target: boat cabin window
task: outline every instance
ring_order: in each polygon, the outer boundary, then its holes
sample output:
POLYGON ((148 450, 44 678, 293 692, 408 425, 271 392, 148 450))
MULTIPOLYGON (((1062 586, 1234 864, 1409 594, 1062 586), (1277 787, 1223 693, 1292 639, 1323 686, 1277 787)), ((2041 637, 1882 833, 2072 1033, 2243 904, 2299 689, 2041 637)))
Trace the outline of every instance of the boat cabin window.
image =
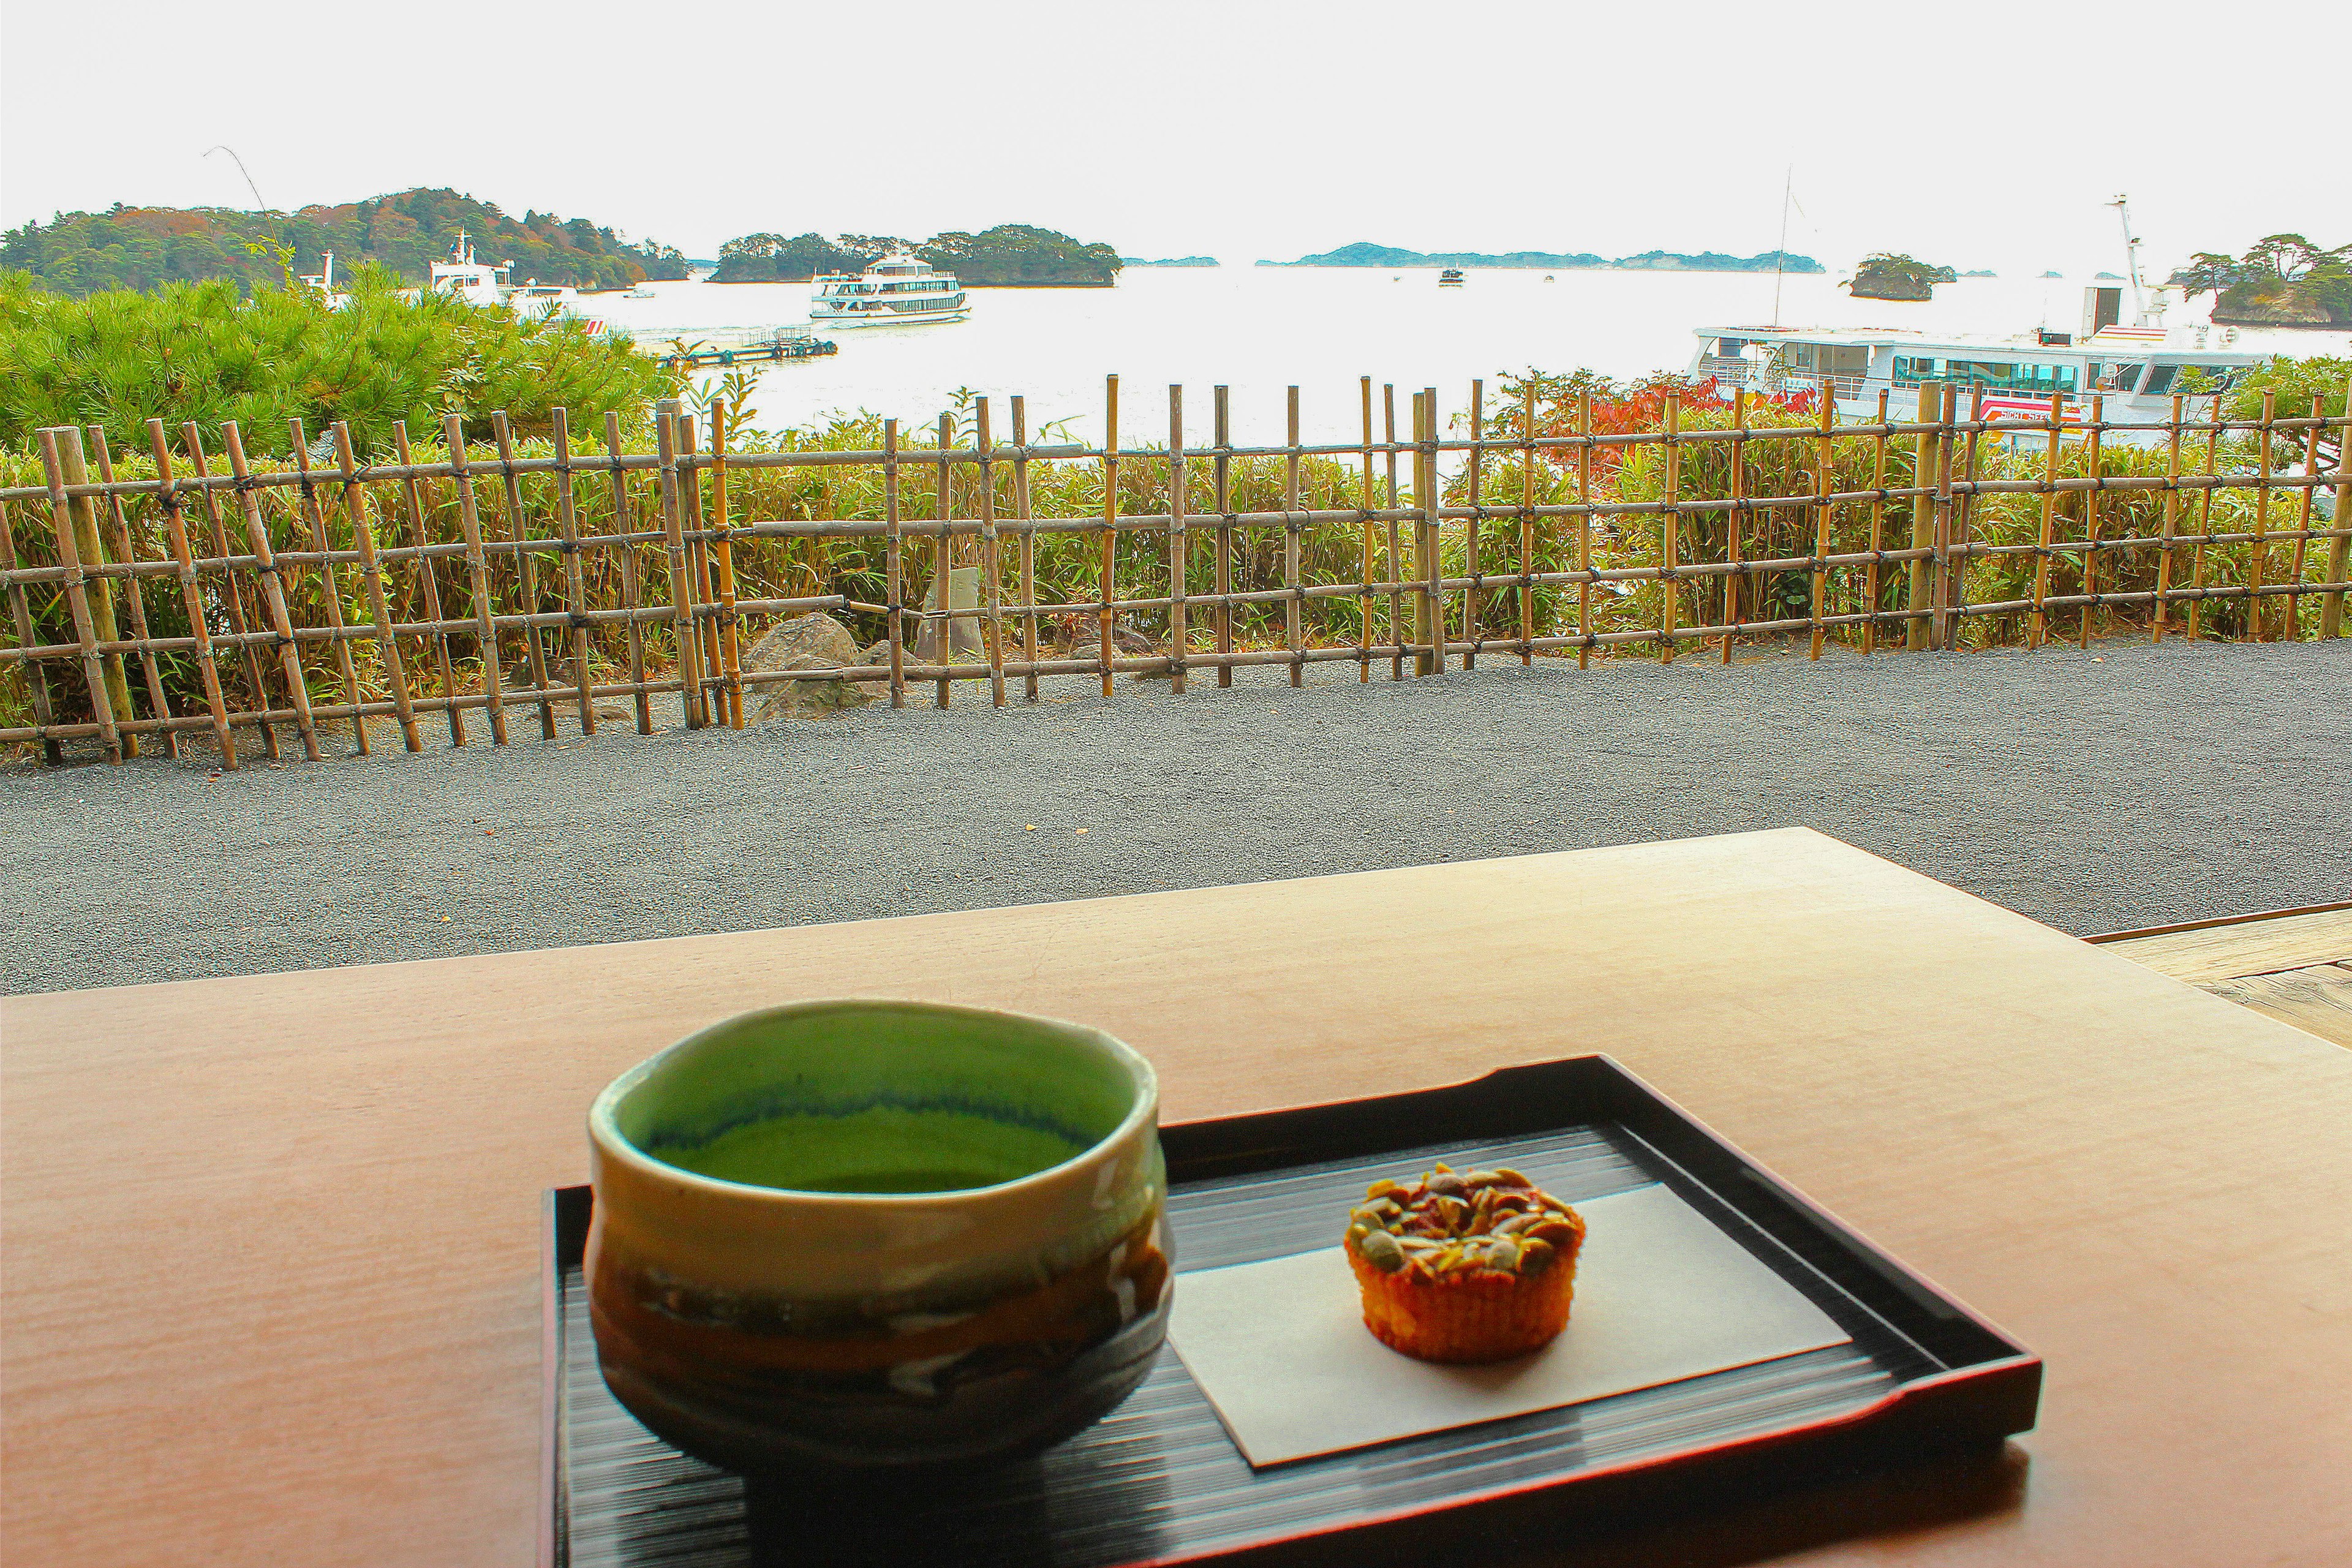
POLYGON ((1937 381, 2038 394, 2072 393, 2077 388, 2077 374, 2074 365, 1951 359, 1937 356, 1896 355, 1892 374, 1896 384, 1915 385, 1924 381, 1937 381))
POLYGON ((2142 391, 2144 395, 2204 395, 2226 390, 2233 384, 2236 373, 2231 367, 2213 365, 2177 364, 2158 364, 2154 366, 2142 391))
POLYGON ((1797 342, 1790 345, 1786 365, 1791 374, 1835 374, 1860 376, 1867 374, 1869 353, 1867 347, 1797 342))
POLYGON ((2091 362, 2089 369, 2093 386, 2099 391, 2126 394, 2134 391, 2146 366, 2144 362, 2117 363, 2105 366, 2103 374, 2100 362, 2091 362))

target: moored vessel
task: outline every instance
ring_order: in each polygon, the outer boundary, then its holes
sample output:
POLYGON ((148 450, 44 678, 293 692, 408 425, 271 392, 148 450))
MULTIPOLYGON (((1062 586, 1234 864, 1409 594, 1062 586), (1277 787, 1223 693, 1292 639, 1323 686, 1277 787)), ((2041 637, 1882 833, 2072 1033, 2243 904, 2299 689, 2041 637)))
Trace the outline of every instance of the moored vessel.
POLYGON ((509 280, 512 264, 499 265, 480 260, 475 255, 471 237, 460 227, 448 259, 433 263, 425 292, 445 294, 480 306, 509 305, 519 312, 540 314, 562 313, 584 321, 592 333, 604 331, 603 321, 581 316, 574 309, 582 298, 577 289, 561 285, 542 285, 534 278, 518 285, 509 280))
POLYGON ((2128 422, 2166 417, 2173 395, 2204 395, 2225 391, 2268 356, 2232 350, 2237 335, 2232 328, 2126 326, 2093 321, 2085 332, 2038 331, 2008 337, 1928 333, 1890 329, 1810 329, 1770 327, 1702 327, 1688 371, 1695 377, 1711 379, 1726 395, 1738 387, 1772 397, 1820 391, 1826 383, 1842 416, 1874 417, 1882 391, 1898 417, 1909 417, 1909 400, 1925 383, 1959 387, 1964 414, 1980 390, 1986 419, 2048 418, 2054 395, 2063 422, 2088 418, 2091 398, 2099 397, 2105 420, 2128 422))

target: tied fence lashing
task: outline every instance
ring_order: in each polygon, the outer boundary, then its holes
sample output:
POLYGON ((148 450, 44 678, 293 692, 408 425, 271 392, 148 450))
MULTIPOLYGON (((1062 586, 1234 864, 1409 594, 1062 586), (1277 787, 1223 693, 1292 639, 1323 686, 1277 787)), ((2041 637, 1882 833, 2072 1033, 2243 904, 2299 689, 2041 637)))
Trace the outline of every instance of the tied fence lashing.
POLYGON ((451 414, 422 461, 404 426, 364 462, 341 423, 319 436, 290 421, 281 461, 256 460, 246 431, 145 424, 142 451, 118 450, 102 426, 39 431, 37 482, 0 486, 0 582, 9 601, 0 678, 22 683, 0 742, 39 744, 54 764, 70 741, 118 761, 208 733, 224 766, 346 734, 360 754, 395 733, 410 752, 446 722, 451 745, 507 742, 510 711, 593 735, 616 710, 650 734, 658 698, 676 697, 685 727, 742 727, 793 682, 879 684, 896 707, 922 687, 944 708, 960 682, 982 681, 997 707, 1054 678, 1166 677, 1173 689, 1245 667, 1354 662, 1360 682, 1475 668, 1479 658, 1719 652, 1781 637, 1870 655, 2131 633, 2260 640, 2343 635, 2352 486, 2343 415, 2284 410, 2265 392, 2255 417, 2226 417, 2221 396, 2174 396, 2161 421, 2108 421, 2102 398, 1987 418, 1982 389, 1923 383, 1912 417, 1841 418, 1832 385, 1788 398, 1687 385, 1637 409, 1525 384, 1491 404, 1482 381, 1451 417, 1433 386, 1409 392, 1402 433, 1395 387, 1358 383, 1352 440, 1307 442, 1299 388, 1288 390, 1279 445, 1235 445, 1229 389, 1214 388, 1205 446, 1188 433, 1183 387, 1169 388, 1165 445, 1121 446, 1118 378, 1107 379, 1100 443, 1034 440, 1024 399, 1011 398, 1007 445, 986 397, 914 440, 892 419, 860 447, 745 437, 722 400, 655 406, 650 451, 625 451, 620 416, 606 416, 600 449, 577 450, 567 411, 529 433, 492 412, 484 441, 451 414), (843 618, 876 638, 865 661, 753 667, 755 631, 814 611, 843 618))

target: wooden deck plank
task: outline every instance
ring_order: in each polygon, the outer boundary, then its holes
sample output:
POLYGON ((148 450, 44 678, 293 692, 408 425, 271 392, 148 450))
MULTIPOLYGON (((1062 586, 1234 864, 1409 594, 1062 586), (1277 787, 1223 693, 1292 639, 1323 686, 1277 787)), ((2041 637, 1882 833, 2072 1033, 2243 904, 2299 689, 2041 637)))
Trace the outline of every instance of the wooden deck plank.
POLYGON ((2334 910, 2114 942, 2105 948, 2188 983, 2202 984, 2352 961, 2352 910, 2334 910))
POLYGON ((2323 963, 2295 970, 2242 977, 2206 984, 2204 988, 2221 997, 2309 1032, 2352 1049, 2352 963, 2323 963))

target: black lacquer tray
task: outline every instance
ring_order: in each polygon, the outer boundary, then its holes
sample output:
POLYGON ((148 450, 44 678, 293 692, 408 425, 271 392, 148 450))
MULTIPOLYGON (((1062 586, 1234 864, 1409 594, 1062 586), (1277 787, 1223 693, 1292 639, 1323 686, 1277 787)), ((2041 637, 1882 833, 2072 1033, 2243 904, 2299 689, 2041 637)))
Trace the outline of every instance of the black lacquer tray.
POLYGON ((550 1193, 546 1265, 545 1510, 541 1560, 551 1568, 1119 1568, 1173 1563, 1414 1562, 1443 1542, 1537 1528, 1592 1509, 1701 1507, 1708 1491, 1736 1479, 1744 1489, 1953 1447, 1990 1445, 2033 1426, 2042 1370, 2038 1359, 1823 1213, 1603 1056, 1521 1067, 1437 1089, 1163 1128, 1179 1269, 1249 1262, 1330 1246, 1339 1219, 1371 1178, 1444 1159, 1456 1167, 1511 1165, 1572 1204, 1664 1182, 1831 1315, 1853 1342, 1637 1392, 1253 1471, 1172 1351, 1111 1416, 1045 1455, 957 1482, 810 1488, 742 1479, 691 1460, 648 1433, 610 1397, 597 1366, 580 1270, 593 1194, 583 1186, 550 1193))

